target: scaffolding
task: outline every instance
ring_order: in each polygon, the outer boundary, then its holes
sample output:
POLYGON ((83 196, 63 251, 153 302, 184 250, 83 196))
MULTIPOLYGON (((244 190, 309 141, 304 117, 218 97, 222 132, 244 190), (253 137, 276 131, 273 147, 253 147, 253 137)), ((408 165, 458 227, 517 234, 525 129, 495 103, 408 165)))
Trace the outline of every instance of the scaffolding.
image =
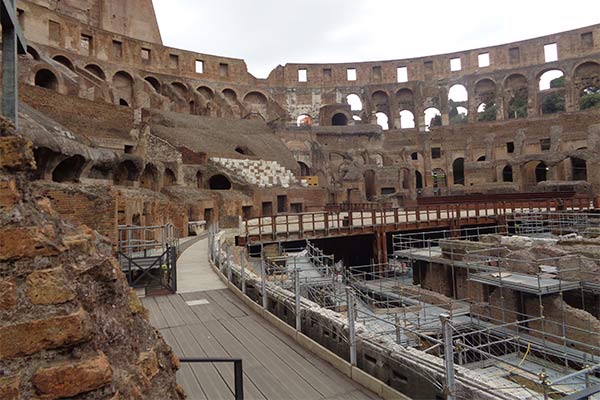
MULTIPOLYGON (((399 234, 393 236, 393 253, 387 263, 347 267, 335 262, 334 256, 325 254, 309 242, 296 249, 277 248, 274 255, 262 245, 256 254, 248 254, 249 265, 262 279, 262 288, 267 281, 296 294, 296 309, 290 305, 290 312, 298 314, 300 296, 332 311, 349 314, 349 333, 331 332, 352 347, 354 322, 362 323, 373 340, 386 340, 407 348, 414 348, 443 359, 452 370, 457 365, 502 383, 497 389, 520 398, 548 398, 577 393, 600 384, 599 364, 600 360, 600 268, 590 268, 596 261, 576 252, 551 256, 518 257, 519 246, 525 243, 524 252, 541 245, 554 249, 560 240, 600 237, 600 215, 590 213, 530 211, 512 214, 500 225, 399 234)), ((443 388, 450 398, 461 398, 461 393, 453 393, 452 378, 449 374, 443 388)), ((441 385, 434 377, 430 377, 433 385, 441 385)))

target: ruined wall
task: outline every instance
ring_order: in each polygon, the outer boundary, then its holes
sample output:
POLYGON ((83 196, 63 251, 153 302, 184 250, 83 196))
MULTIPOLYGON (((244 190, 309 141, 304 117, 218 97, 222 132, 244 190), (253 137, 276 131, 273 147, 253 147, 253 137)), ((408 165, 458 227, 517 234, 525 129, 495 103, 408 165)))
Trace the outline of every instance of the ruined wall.
MULTIPOLYGON (((65 16, 76 19, 91 27, 107 30, 119 34, 148 42, 161 44, 162 40, 157 21, 152 0, 31 0, 31 2, 47 8, 65 16)), ((24 2, 19 0, 16 6, 23 7, 24 2)))
POLYGON ((14 135, 14 131, 4 122, 0 130, 0 247, 0 368, 3 372, 0 382, 0 397, 4 399, 33 398, 55 399, 76 397, 80 399, 181 399, 185 396, 176 384, 175 375, 179 362, 161 336, 148 322, 147 312, 128 286, 125 278, 111 255, 111 246, 91 230, 75 228, 59 218, 47 199, 32 194, 27 176, 35 166, 31 142, 14 135))

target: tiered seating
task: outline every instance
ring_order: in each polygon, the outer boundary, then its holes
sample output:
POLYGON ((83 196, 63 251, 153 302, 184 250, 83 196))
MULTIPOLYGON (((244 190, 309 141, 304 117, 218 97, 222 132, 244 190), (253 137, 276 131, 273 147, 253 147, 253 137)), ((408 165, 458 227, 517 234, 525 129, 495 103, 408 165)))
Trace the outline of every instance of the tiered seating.
POLYGON ((292 172, 274 161, 239 159, 217 158, 212 158, 209 160, 225 169, 230 174, 247 183, 261 187, 266 188, 279 186, 287 188, 293 185, 300 185, 304 187, 308 186, 306 179, 298 180, 292 172))

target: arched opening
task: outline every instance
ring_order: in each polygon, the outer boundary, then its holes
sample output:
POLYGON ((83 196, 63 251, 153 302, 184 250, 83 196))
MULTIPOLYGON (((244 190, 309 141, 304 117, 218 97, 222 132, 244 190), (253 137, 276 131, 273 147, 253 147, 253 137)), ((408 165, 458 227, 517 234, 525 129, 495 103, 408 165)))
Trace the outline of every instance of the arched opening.
POLYGON ((441 114, 440 110, 434 107, 431 107, 426 109, 424 113, 425 117, 425 131, 429 131, 431 127, 436 126, 440 126, 442 125, 442 121, 441 114))
POLYGON ((110 179, 110 175, 111 171, 109 166, 101 165, 94 165, 90 170, 89 174, 88 175, 88 179, 91 179, 106 180, 110 179))
POLYGON ((164 186, 171 186, 176 185, 177 181, 176 175, 175 174, 170 168, 166 168, 164 172, 164 176, 163 183, 164 181, 164 186))
POLYGON ((204 98, 207 100, 209 100, 213 99, 214 95, 214 94, 213 90, 206 86, 201 86, 197 88, 197 92, 204 98))
POLYGON ((187 99, 189 95, 188 87, 184 84, 180 82, 173 82, 172 81, 171 86, 176 94, 183 99, 187 99))
POLYGON ((377 112, 376 115, 377 124, 382 127, 383 130, 388 130, 389 128, 389 119, 387 115, 383 112, 377 112))
POLYGON ((310 167, 306 164, 304 162, 298 161, 298 163, 300 167, 300 175, 303 176, 311 176, 311 174, 310 167))
POLYGON ((348 119, 346 115, 342 113, 336 113, 332 118, 332 125, 335 126, 344 126, 348 125, 348 119))
POLYGON ((600 64, 593 62, 585 62, 577 67, 574 74, 574 85, 580 97, 579 100, 580 109, 583 110, 600 107, 600 64))
POLYGON ((447 187, 447 179, 446 174, 444 170, 440 168, 437 168, 432 171, 432 177, 433 185, 434 189, 444 188, 447 187))
POLYGON ((359 96, 355 94, 350 94, 346 97, 346 101, 351 107, 351 111, 362 111, 363 109, 363 105, 361 100, 359 96))
POLYGON ((106 77, 105 73, 102 69, 102 68, 97 65, 93 64, 88 64, 83 68, 87 71, 98 78, 105 81, 106 77))
POLYGON ((456 84, 451 87, 448 93, 449 116, 450 124, 461 124, 467 122, 468 93, 466 87, 460 84, 456 84))
POLYGON ((142 173, 140 179, 140 186, 143 188, 155 191, 159 191, 159 180, 158 182, 159 176, 158 169, 152 164, 147 164, 142 173))
POLYGON ((27 46, 27 52, 34 60, 39 61, 40 59, 39 52, 34 48, 30 46, 27 46))
POLYGON ((484 155, 482 156, 480 156, 477 160, 477 162, 485 162, 486 160, 486 156, 484 155))
POLYGON ((571 164, 572 170, 572 181, 587 181, 587 161, 576 157, 570 157, 571 164))
POLYGON ((313 123, 313 119, 310 115, 306 114, 301 114, 303 115, 299 115, 296 122, 297 124, 297 126, 311 126, 313 123))
POLYGON ((149 83, 151 85, 155 92, 160 93, 161 87, 160 81, 156 78, 152 76, 149 76, 145 78, 145 81, 149 83))
POLYGON ((550 70, 543 73, 539 78, 540 100, 540 113, 544 115, 552 114, 566 111, 565 98, 565 77, 563 72, 559 70, 550 70))
POLYGON ((212 190, 229 190, 233 187, 232 186, 230 181, 226 176, 218 174, 220 175, 215 175, 210 178, 209 181, 209 188, 212 190))
POLYGON ((237 100, 237 96, 236 92, 232 89, 227 88, 222 91, 222 93, 226 100, 231 103, 235 103, 237 100))
POLYGON ((196 176, 196 186, 198 189, 202 189, 204 185, 203 176, 203 175, 201 171, 197 171, 196 176))
POLYGON ((513 182, 513 171, 512 166, 508 165, 506 165, 503 169, 502 173, 503 181, 504 182, 513 182))
POLYGON ((383 124, 388 125, 388 121, 390 113, 389 101, 389 97, 387 93, 380 90, 373 93, 371 97, 372 109, 378 117, 377 123, 384 129, 388 129, 381 125, 383 124), (384 121, 384 117, 380 115, 385 114, 385 123, 384 121))
POLYGON ((415 108, 414 97, 413 93, 410 89, 404 88, 399 90, 396 94, 396 102, 400 111, 406 110, 414 113, 415 108))
POLYGON ((55 151, 45 147, 34 148, 34 157, 36 164, 35 179, 44 179, 49 165, 52 165, 56 159, 61 154, 55 151))
POLYGON ((83 167, 85 163, 85 159, 81 155, 76 155, 71 157, 64 160, 56 166, 52 173, 52 180, 55 182, 77 182, 81 174, 83 167))
POLYGON ((132 76, 126 72, 120 71, 114 75, 113 80, 113 90, 115 102, 121 105, 126 105, 133 104, 133 83, 134 81, 132 76))
POLYGON ((455 185, 463 185, 465 184, 464 163, 464 158, 457 158, 453 163, 453 181, 455 185))
POLYGON ((263 94, 259 92, 254 91, 247 94, 244 98, 243 102, 249 114, 257 114, 261 116, 264 121, 267 117, 268 105, 268 101, 267 97, 263 94))
POLYGON ((544 162, 539 162, 535 169, 535 177, 536 183, 547 181, 547 176, 549 168, 548 168, 544 162))
POLYGON ((52 90, 58 91, 58 81, 56 75, 48 69, 40 69, 35 75, 35 86, 41 87, 52 90))
POLYGON ((123 186, 127 185, 127 182, 132 182, 136 180, 139 174, 139 170, 135 163, 129 160, 125 160, 118 165, 113 175, 113 181, 115 185, 119 185, 123 186))
POLYGON ((376 177, 375 171, 371 170, 367 170, 364 174, 365 195, 368 202, 369 201, 373 201, 376 194, 375 187, 375 175, 376 177))
POLYGON ((403 129, 409 129, 414 128, 416 127, 414 115, 411 111, 407 110, 404 110, 400 111, 400 128, 403 129))
POLYGON ((66 57, 62 55, 58 55, 53 57, 53 60, 61 64, 69 69, 69 70, 74 71, 74 66, 72 62, 66 57))
POLYGON ((529 98, 528 93, 528 81, 525 76, 518 74, 513 74, 508 77, 505 82, 505 101, 508 106, 506 111, 508 119, 526 118, 528 115, 528 102, 529 98))
POLYGON ((416 189, 422 189, 424 186, 423 181, 423 177, 420 171, 415 171, 415 175, 416 189))
POLYGON ((238 146, 235 148, 235 152, 239 153, 239 154, 252 156, 255 154, 246 146, 238 146))
POLYGON ((497 117, 496 94, 496 84, 490 79, 482 79, 475 85, 475 92, 476 98, 480 103, 478 110, 478 121, 495 121, 497 117))

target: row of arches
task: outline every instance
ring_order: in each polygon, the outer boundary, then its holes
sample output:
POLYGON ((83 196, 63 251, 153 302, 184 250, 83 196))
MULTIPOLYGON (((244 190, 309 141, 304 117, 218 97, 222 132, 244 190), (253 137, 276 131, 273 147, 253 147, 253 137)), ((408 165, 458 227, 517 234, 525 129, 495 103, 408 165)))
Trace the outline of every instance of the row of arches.
MULTIPOLYGON (((34 154, 37 166, 36 179, 50 179, 57 183, 79 182, 82 178, 91 179, 111 180, 114 185, 121 186, 134 186, 135 182, 139 182, 139 187, 154 191, 158 191, 165 187, 173 186, 178 184, 176 171, 169 167, 164 167, 161 173, 157 164, 151 163, 141 165, 133 160, 124 160, 113 166, 98 164, 93 165, 82 156, 77 154, 69 157, 64 156, 46 147, 41 147, 34 150, 34 154)), ((214 174, 205 182, 201 171, 197 171, 195 184, 198 189, 223 190, 230 190, 232 186, 231 180, 223 174, 214 174)))
MULTIPOLYGON (((441 110, 447 111, 450 125, 465 123, 470 112, 475 112, 474 121, 496 121, 501 111, 504 119, 526 118, 532 106, 537 107, 536 113, 543 115, 566 111, 567 91, 565 72, 559 69, 545 69, 536 76, 536 87, 532 86, 525 75, 517 73, 511 74, 504 78, 499 85, 493 78, 483 78, 475 82, 470 91, 462 84, 451 85, 447 93, 447 103, 444 105, 440 93, 429 93, 432 97, 425 97, 422 105, 416 104, 416 99, 412 90, 408 88, 399 89, 391 99, 386 91, 378 90, 372 93, 368 99, 370 110, 376 117, 376 121, 384 130, 390 127, 390 113, 393 105, 398 113, 400 129, 414 128, 416 124, 415 116, 418 109, 423 110, 425 129, 442 124, 441 110), (534 87, 536 96, 532 97, 530 93, 534 87)), ((577 108, 581 110, 600 106, 600 64, 594 61, 587 61, 577 65, 572 74, 573 101, 579 104, 577 108)), ((355 93, 350 93, 346 98, 346 103, 350 106, 353 119, 361 122, 365 114, 361 97, 355 93)), ((344 124, 344 119, 336 113, 336 121, 331 123, 338 125, 344 124)), ((345 125, 350 121, 346 116, 345 125)))
MULTIPOLYGON (((177 80, 166 83, 156 76, 145 74, 142 79, 143 83, 148 85, 149 90, 157 94, 168 97, 179 102, 185 102, 190 113, 199 113, 198 107, 206 107, 210 109, 215 107, 214 102, 225 102, 237 110, 241 104, 244 109, 241 113, 241 117, 245 119, 259 119, 266 120, 268 116, 269 99, 266 94, 258 90, 252 90, 246 93, 239 102, 237 92, 232 88, 225 88, 218 92, 219 100, 216 99, 217 91, 205 85, 200 85, 192 88, 189 84, 177 80), (202 104, 198 104, 198 98, 202 104)), ((133 74, 124 70, 117 71, 110 77, 100 65, 91 62, 78 68, 66 55, 58 54, 51 58, 63 66, 76 73, 87 73, 87 77, 112 84, 113 94, 112 103, 125 106, 137 106, 135 99, 136 81, 133 74)), ((48 64, 44 65, 36 65, 32 73, 31 80, 34 85, 61 92, 65 91, 60 84, 61 79, 60 72, 48 64)), ((34 60, 41 61, 37 50, 29 45, 28 52, 34 60)), ((176 111, 182 112, 187 110, 180 109, 176 111)))

